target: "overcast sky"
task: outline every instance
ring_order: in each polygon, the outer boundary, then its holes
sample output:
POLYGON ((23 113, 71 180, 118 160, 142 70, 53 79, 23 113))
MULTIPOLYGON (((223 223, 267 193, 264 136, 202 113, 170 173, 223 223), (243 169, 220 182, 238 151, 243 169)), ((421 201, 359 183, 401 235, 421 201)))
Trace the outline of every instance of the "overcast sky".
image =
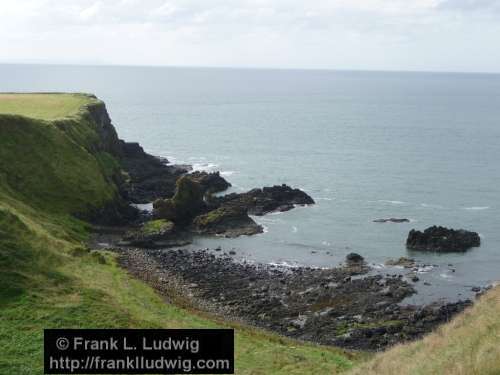
POLYGON ((500 0, 113 0, 0 0, 0 61, 4 62, 200 66, 353 69, 500 72, 500 0))

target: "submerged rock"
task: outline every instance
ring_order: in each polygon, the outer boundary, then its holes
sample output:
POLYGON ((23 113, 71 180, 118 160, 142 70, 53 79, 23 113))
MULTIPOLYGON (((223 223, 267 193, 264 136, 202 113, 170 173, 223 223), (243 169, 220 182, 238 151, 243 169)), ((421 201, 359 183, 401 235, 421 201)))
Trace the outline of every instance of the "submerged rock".
POLYGON ((472 247, 476 247, 480 246, 480 238, 478 233, 464 230, 463 229, 457 230, 447 228, 439 226, 433 226, 424 230, 423 232, 412 229, 409 233, 406 244, 408 249, 425 251, 446 252, 462 252, 472 247))
POLYGON ((403 223, 410 222, 410 220, 406 218, 387 218, 383 219, 377 219, 373 220, 373 222, 380 223, 385 223, 389 222, 394 223, 403 223))

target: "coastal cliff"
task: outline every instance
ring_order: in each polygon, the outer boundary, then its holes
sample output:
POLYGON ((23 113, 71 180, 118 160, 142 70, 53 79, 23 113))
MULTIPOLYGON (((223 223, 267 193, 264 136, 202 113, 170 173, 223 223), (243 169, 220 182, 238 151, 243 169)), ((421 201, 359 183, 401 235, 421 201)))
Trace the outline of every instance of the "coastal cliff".
POLYGON ((104 104, 96 99, 89 97, 89 104, 70 116, 50 121, 20 115, 0 114, 0 121, 0 174, 3 187, 15 197, 24 200, 28 200, 38 208, 55 213, 69 213, 84 217, 107 206, 116 208, 118 213, 125 205, 119 193, 119 186, 122 181, 120 164, 117 158, 120 153, 120 145, 114 129, 109 121, 104 104))
POLYGON ((162 189, 171 195, 175 185, 165 187, 163 183, 180 172, 176 169, 167 174, 164 163, 146 155, 140 146, 120 141, 106 111, 104 103, 89 95, 73 94, 0 94, 0 333, 0 348, 0 373, 17 374, 43 374, 43 328, 195 328, 228 327, 237 329, 236 368, 238 373, 247 374, 258 372, 275 373, 285 367, 299 373, 333 373, 350 368, 357 357, 337 349, 295 342, 257 329, 215 320, 188 308, 182 308, 182 301, 172 300, 170 305, 148 285, 132 277, 124 270, 118 267, 116 254, 106 251, 95 251, 87 247, 90 225, 82 219, 107 219, 115 214, 115 219, 127 219, 122 209, 128 207, 127 200, 146 200, 155 195, 165 196, 162 189), (142 167, 147 164, 151 169, 144 171, 142 167), (161 169, 160 178, 156 172, 161 169))
MULTIPOLYGON (((90 223, 113 225, 133 222, 137 213, 129 204, 164 199, 164 204, 177 203, 175 183, 188 169, 165 165, 165 161, 146 154, 140 145, 120 140, 102 101, 91 95, 75 94, 0 94, 0 333, 0 347, 5 348, 0 357, 0 373, 42 374, 43 328, 200 328, 229 327, 237 330, 236 373, 340 373, 355 367, 367 355, 297 341, 209 315, 205 311, 229 311, 253 323, 297 338, 355 348, 371 349, 409 338, 417 337, 444 322, 464 307, 416 311, 412 308, 400 309, 397 304, 412 288, 398 279, 384 281, 379 277, 357 278, 366 269, 362 258, 345 268, 328 270, 302 269, 284 272, 234 264, 229 257, 216 257, 211 253, 133 251, 125 258, 106 250, 97 251, 88 247, 90 223), (212 301, 202 313, 188 302, 189 294, 212 301), (175 295, 169 285, 188 282, 183 296, 175 295), (128 263, 128 271, 147 282, 139 281, 117 265, 128 263), (8 106, 1 102, 5 95, 8 106), (341 305, 346 311, 336 311, 341 305)), ((498 368, 497 341, 499 288, 495 288, 474 306, 435 334, 428 335, 424 342, 433 352, 422 350, 422 341, 399 346, 367 363, 363 369, 371 373, 412 373, 422 369, 429 373, 443 373, 444 366, 453 373, 491 373, 498 368), (469 356, 471 346, 477 355, 469 356), (406 361, 410 355, 419 361, 406 361)), ((294 205, 314 203, 299 191, 285 186, 275 186, 203 201, 206 206, 190 225, 196 230, 217 233, 226 219, 243 218, 250 212, 256 215, 292 209, 294 205)), ((190 178, 201 184, 206 192, 216 191, 228 186, 216 175, 193 174, 190 178)), ((163 237, 176 227, 164 217, 148 222, 144 230, 163 237)))

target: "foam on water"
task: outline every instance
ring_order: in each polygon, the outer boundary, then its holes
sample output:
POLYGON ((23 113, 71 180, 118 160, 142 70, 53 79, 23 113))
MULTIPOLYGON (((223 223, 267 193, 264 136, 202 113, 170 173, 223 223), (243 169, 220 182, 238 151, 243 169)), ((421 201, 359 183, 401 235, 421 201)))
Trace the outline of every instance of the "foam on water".
POLYGON ((192 165, 193 171, 201 171, 210 172, 214 171, 218 168, 218 164, 212 163, 195 163, 192 165))
POLYGON ((406 202, 397 200, 377 200, 377 202, 383 203, 387 203, 395 205, 402 205, 406 204, 406 202))
POLYGON ((436 204, 421 203, 420 206, 425 208, 429 208, 440 209, 445 208, 442 205, 436 204))

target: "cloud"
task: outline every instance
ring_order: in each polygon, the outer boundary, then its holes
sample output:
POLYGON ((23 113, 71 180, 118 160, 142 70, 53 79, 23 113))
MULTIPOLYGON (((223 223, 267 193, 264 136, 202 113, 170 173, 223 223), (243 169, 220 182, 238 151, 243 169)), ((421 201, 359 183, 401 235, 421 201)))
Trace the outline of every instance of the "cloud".
POLYGON ((403 69, 406 63, 413 68, 445 65, 450 56, 473 65, 493 66, 498 62, 494 58, 479 64, 473 62, 479 48, 485 49, 495 43, 499 30, 497 1, 487 0, 218 0, 23 0, 2 0, 0 11, 0 59, 25 58, 36 55, 57 61, 71 49, 75 60, 99 59, 112 63, 215 65, 242 65, 312 67, 371 68, 403 69))
POLYGON ((90 20, 98 15, 102 8, 102 3, 99 1, 86 8, 79 12, 79 16, 82 20, 86 21, 90 20))
POLYGON ((469 12, 472 11, 477 12, 481 12, 485 14, 491 14, 491 12, 500 12, 500 4, 498 0, 444 0, 439 3, 439 9, 444 10, 449 10, 469 12))

